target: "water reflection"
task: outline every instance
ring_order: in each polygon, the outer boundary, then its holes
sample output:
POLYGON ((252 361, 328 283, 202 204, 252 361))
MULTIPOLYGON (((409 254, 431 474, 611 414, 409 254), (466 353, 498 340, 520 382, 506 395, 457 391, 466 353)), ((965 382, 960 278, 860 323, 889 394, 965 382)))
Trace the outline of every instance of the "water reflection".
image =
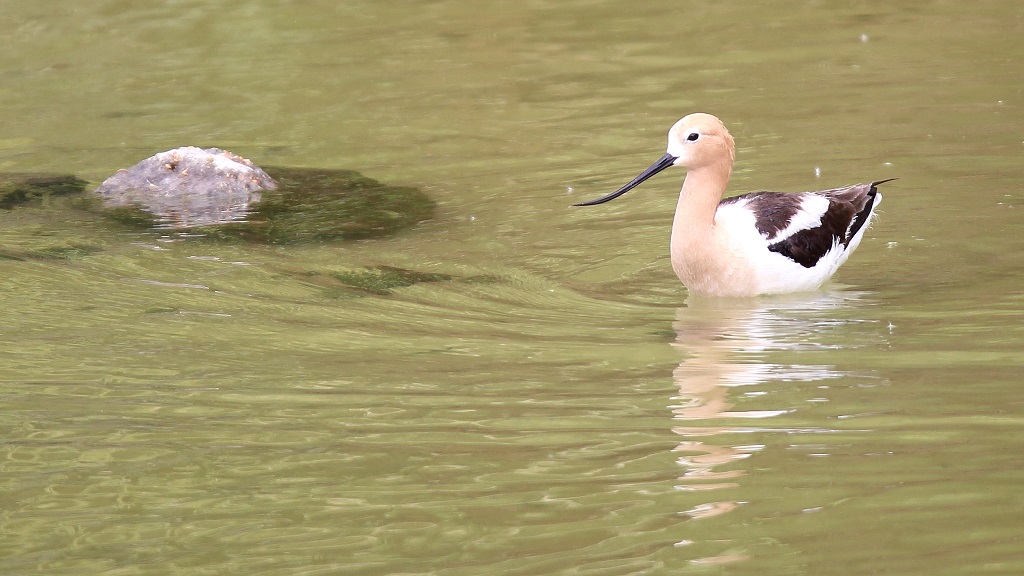
MULTIPOLYGON (((676 488, 690 492, 710 492, 739 487, 746 470, 731 464, 747 459, 763 449, 763 444, 728 442, 729 437, 742 438, 741 434, 766 430, 791 431, 781 427, 767 427, 765 420, 789 413, 793 407, 782 406, 748 410, 733 409, 740 387, 744 396, 751 398, 767 397, 767 393, 757 386, 771 381, 820 381, 846 376, 834 367, 814 364, 774 363, 769 359, 779 351, 801 352, 843 347, 825 340, 834 327, 850 321, 836 319, 831 313, 860 299, 863 294, 847 292, 833 292, 813 295, 784 296, 744 300, 692 300, 678 310, 674 324, 676 339, 673 345, 685 358, 672 373, 680 391, 672 403, 673 419, 680 424, 672 430, 682 438, 675 449, 679 454, 677 461, 683 470, 676 488)), ((694 519, 710 518, 731 512, 743 503, 739 499, 711 499, 683 512, 684 516, 694 519)), ((733 552, 693 561, 699 563, 718 563, 742 560, 745 555, 733 552)), ((692 544, 684 540, 680 545, 692 544)))

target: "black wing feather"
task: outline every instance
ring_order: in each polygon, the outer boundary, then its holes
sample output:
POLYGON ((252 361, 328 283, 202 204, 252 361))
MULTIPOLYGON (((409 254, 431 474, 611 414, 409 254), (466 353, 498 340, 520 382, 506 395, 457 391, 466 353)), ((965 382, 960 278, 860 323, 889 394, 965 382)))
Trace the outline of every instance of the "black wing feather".
MULTIPOLYGON (((812 193, 829 199, 829 207, 823 215, 819 226, 801 230, 769 246, 769 250, 783 255, 806 268, 812 268, 828 253, 838 245, 848 247, 849 243, 868 221, 875 203, 878 185, 892 179, 812 193)), ((767 238, 771 238, 787 227, 801 206, 803 195, 766 192, 743 195, 757 215, 756 225, 760 233, 767 238)))

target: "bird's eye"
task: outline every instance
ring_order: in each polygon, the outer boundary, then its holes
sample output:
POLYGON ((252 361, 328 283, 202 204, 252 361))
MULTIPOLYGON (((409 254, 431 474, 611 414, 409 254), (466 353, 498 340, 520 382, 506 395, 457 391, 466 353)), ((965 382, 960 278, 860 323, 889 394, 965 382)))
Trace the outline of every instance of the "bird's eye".
POLYGON ((695 141, 699 138, 699 134, 695 132, 692 132, 685 138, 689 141, 695 141))

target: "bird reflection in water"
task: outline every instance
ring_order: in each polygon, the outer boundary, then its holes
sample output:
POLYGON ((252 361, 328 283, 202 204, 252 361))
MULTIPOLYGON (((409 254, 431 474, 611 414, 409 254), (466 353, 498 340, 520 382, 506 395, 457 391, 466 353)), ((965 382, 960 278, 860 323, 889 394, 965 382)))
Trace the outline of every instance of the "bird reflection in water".
MULTIPOLYGON (((773 381, 821 381, 845 376, 830 366, 769 363, 769 356, 775 352, 828 347, 818 336, 838 321, 826 314, 859 298, 860 294, 852 292, 828 293, 779 296, 742 300, 689 300, 686 307, 678 309, 673 327, 676 333, 675 347, 685 358, 672 373, 680 392, 671 405, 673 419, 679 424, 672 430, 682 438, 677 446, 678 464, 684 469, 676 488, 690 492, 708 492, 709 499, 682 513, 686 518, 697 519, 715 517, 736 509, 742 501, 710 498, 712 492, 738 487, 747 470, 734 464, 749 458, 766 447, 760 444, 730 443, 729 438, 742 438, 744 434, 765 431, 791 432, 783 427, 768 427, 766 420, 789 413, 793 408, 787 406, 756 410, 733 410, 733 398, 738 387, 746 387, 750 396, 764 393, 751 387, 773 381)), ((697 564, 717 564, 745 560, 747 555, 733 548, 723 554, 693 560, 697 564)), ((694 542, 684 540, 676 545, 683 546, 694 542)))

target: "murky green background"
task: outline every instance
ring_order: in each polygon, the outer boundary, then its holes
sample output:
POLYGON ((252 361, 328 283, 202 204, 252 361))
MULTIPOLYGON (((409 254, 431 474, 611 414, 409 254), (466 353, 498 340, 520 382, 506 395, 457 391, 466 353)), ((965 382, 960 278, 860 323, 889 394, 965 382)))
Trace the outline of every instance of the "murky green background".
POLYGON ((370 2, 0 1, 0 172, 71 172, 95 182, 155 152, 182 145, 219 145, 264 164, 355 169, 387 183, 420 186, 440 203, 438 217, 392 239, 283 248, 217 244, 115 230, 97 219, 43 205, 0 212, 0 247, 36 258, 0 261, 0 568, 3 574, 582 574, 1024 574, 1024 5, 1011 1, 716 3, 681 1, 370 2), (719 303, 689 302, 669 267, 666 237, 682 172, 668 172, 613 204, 578 210, 568 204, 610 192, 662 155, 666 129, 693 110, 716 113, 729 125, 740 146, 732 190, 824 188, 889 177, 879 219, 831 289, 819 294, 719 303), (454 278, 355 297, 323 280, 335 272, 382 264, 454 278))

